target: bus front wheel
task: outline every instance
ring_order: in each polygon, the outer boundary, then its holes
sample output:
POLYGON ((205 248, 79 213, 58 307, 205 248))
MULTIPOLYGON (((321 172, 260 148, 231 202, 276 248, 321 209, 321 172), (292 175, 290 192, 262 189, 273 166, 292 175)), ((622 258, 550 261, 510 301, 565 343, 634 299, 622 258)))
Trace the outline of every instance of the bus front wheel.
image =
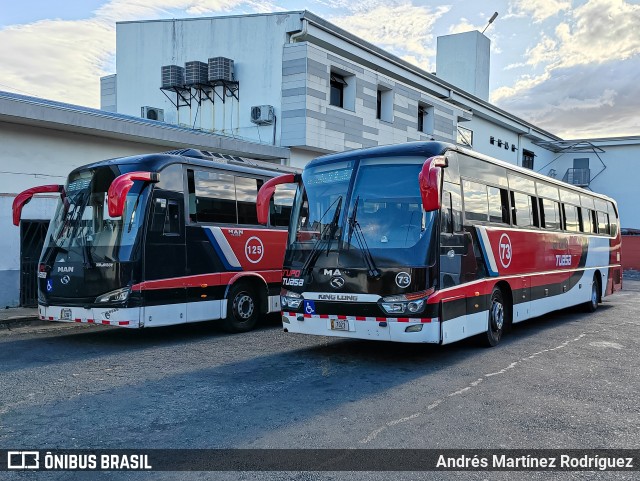
POLYGON ((242 283, 237 283, 231 287, 227 300, 227 315, 225 319, 224 326, 225 330, 232 333, 246 332, 252 330, 255 326, 258 320, 259 312, 259 305, 255 291, 249 286, 242 283))
POLYGON ((483 339, 484 343, 489 347, 495 347, 500 341, 504 330, 507 317, 506 307, 502 290, 498 287, 494 287, 491 296, 489 305, 488 324, 486 332, 483 339))

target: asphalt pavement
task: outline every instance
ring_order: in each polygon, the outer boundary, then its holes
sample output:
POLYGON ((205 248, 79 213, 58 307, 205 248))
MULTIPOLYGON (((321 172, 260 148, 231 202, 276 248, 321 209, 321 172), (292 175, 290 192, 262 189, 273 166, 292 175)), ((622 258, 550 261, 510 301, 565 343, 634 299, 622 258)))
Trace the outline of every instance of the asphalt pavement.
MULTIPOLYGON (((131 330, 99 326, 39 322, 17 324, 0 330, 0 446, 37 449, 144 448, 498 448, 638 448, 640 440, 640 409, 638 404, 640 356, 640 282, 625 280, 624 290, 607 299, 593 315, 572 308, 517 325, 496 349, 480 348, 474 339, 447 346, 397 344, 284 334, 276 316, 270 316, 257 331, 238 335, 225 334, 214 322, 155 329, 131 330)), ((452 479, 458 473, 315 473, 110 473, 92 473, 90 479, 452 479)), ((638 479, 635 473, 483 473, 462 473, 464 479, 638 479)), ((24 479, 88 479, 85 473, 24 473, 24 479)))

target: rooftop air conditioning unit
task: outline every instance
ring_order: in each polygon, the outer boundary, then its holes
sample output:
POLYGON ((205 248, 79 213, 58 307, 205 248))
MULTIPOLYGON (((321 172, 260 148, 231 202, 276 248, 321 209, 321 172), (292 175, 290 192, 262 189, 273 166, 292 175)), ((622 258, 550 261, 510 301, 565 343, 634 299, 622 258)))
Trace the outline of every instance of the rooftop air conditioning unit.
POLYGON ((161 84, 163 89, 180 88, 184 88, 185 82, 185 68, 177 65, 166 65, 161 67, 161 84))
POLYGON ((143 106, 141 109, 141 117, 146 119, 160 121, 164 121, 164 110, 160 108, 147 106, 143 106))
POLYGON ((234 75, 234 61, 231 59, 223 57, 208 58, 208 81, 226 81, 231 82, 235 80, 234 75))
POLYGON ((196 61, 190 61, 185 64, 185 86, 202 85, 208 83, 208 64, 204 62, 196 61))
POLYGON ((260 106, 253 106, 251 109, 251 122, 260 125, 268 125, 273 124, 275 116, 274 111, 274 107, 270 105, 262 105, 260 106))

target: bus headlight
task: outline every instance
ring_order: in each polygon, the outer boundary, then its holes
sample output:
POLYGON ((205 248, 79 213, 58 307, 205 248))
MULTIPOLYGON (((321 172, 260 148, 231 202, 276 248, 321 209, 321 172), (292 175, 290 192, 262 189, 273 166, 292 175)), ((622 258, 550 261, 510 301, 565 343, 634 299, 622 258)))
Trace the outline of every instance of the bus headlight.
POLYGON ((95 303, 102 303, 123 302, 127 300, 130 293, 130 288, 126 287, 109 292, 97 297, 95 300, 95 303))
POLYGON ((434 291, 433 287, 429 290, 397 295, 389 296, 382 298, 380 305, 385 312, 389 314, 401 314, 405 313, 416 314, 420 313, 425 310, 426 300, 434 291))
POLYGON ((281 308, 287 308, 295 309, 299 308, 299 307, 302 302, 302 296, 298 293, 286 290, 287 289, 281 289, 281 308))

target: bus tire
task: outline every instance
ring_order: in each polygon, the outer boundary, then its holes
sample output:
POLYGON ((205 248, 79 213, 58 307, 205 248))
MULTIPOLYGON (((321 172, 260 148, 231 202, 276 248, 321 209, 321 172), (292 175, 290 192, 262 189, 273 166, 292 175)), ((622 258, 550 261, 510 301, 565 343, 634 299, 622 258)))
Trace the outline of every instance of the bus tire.
POLYGON ((259 303, 255 290, 251 288, 248 284, 240 282, 233 285, 230 289, 227 298, 227 315, 224 322, 224 328, 227 332, 234 333, 246 332, 252 330, 256 325, 259 315, 259 303))
POLYGON ((599 282, 598 278, 596 274, 594 274, 593 280, 591 288, 591 293, 590 300, 584 304, 584 309, 585 307, 586 312, 590 313, 595 312, 597 308, 600 301, 600 291, 599 282))
POLYGON ((503 334, 507 317, 505 299, 505 297, 502 291, 499 287, 494 287, 490 298, 488 314, 488 323, 487 330, 483 337, 484 344, 488 347, 493 347, 499 344, 503 334))

